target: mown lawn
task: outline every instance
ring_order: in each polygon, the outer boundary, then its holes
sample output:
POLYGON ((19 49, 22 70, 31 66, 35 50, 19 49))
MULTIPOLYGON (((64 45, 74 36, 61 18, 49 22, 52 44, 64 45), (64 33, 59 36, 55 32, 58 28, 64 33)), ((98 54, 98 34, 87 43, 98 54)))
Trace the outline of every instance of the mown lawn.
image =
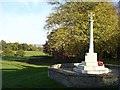
MULTIPOLYGON (((39 56, 45 56, 46 54, 42 52, 36 51, 25 51, 25 56, 23 57, 18 57, 14 56, 8 57, 8 56, 1 58, 3 59, 2 62, 2 87, 5 88, 66 88, 66 87, 56 81, 53 80, 48 77, 48 68, 50 64, 47 63, 54 63, 53 62, 55 61, 50 61, 49 62, 46 60, 47 61, 41 60, 39 61, 41 61, 41 65, 38 65, 30 64, 23 62, 19 62, 23 60, 24 61, 28 60, 31 56, 38 56, 39 59, 39 56)), ((103 64, 119 64, 119 60, 101 60, 105 63, 103 64)), ((49 60, 49 57, 48 59, 49 60)))
POLYGON ((2 87, 5 88, 64 88, 64 86, 57 82, 53 80, 48 77, 48 67, 50 66, 34 65, 21 62, 11 61, 4 61, 3 59, 2 64, 2 87))
MULTIPOLYGON (((48 55, 41 51, 25 51, 24 50, 25 54, 23 57, 15 56, 3 56, 2 59, 8 61, 13 61, 24 60, 28 60, 30 57, 35 56, 48 56, 48 55)), ((14 52, 16 52, 15 50, 14 52)))
POLYGON ((45 52, 39 51, 25 51, 25 56, 44 56, 48 54, 43 53, 45 52))
POLYGON ((24 62, 20 62, 20 60, 26 60, 31 56, 42 56, 47 55, 42 52, 32 51, 25 51, 25 57, 18 57, 14 56, 8 57, 8 56, 1 58, 3 59, 2 62, 2 88, 62 88, 66 87, 57 82, 53 80, 48 77, 48 69, 49 65, 37 65, 29 64, 24 62))

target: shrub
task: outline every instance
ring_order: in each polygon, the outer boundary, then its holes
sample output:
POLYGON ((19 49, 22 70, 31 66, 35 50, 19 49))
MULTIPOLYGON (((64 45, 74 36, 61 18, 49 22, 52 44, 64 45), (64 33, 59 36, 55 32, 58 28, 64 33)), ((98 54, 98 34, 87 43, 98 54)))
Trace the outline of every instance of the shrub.
POLYGON ((10 49, 5 49, 4 51, 3 49, 2 55, 5 56, 14 56, 14 51, 10 49))
POLYGON ((18 56, 22 56, 22 58, 25 54, 26 53, 22 50, 18 50, 15 55, 18 56))

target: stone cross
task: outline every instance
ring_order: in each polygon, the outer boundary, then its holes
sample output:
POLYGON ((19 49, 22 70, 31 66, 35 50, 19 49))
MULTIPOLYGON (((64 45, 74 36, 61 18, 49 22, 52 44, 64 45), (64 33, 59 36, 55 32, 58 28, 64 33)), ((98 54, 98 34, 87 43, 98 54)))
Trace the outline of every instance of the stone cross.
POLYGON ((94 15, 91 11, 89 15, 88 13, 89 18, 90 16, 90 20, 93 20, 93 16, 95 16, 95 13, 94 15))
POLYGON ((94 22, 93 18, 94 14, 92 12, 89 14, 90 20, 90 39, 89 48, 89 52, 85 54, 85 61, 83 61, 73 69, 74 71, 86 74, 102 74, 110 72, 111 71, 107 68, 105 68, 103 63, 102 62, 102 66, 99 66, 98 62, 99 63, 97 60, 97 53, 94 52, 93 39, 93 22, 94 22))
POLYGON ((93 21, 93 16, 95 16, 92 12, 89 14, 88 15, 90 18, 90 38, 89 49, 89 53, 94 53, 93 38, 93 25, 94 19, 93 21))

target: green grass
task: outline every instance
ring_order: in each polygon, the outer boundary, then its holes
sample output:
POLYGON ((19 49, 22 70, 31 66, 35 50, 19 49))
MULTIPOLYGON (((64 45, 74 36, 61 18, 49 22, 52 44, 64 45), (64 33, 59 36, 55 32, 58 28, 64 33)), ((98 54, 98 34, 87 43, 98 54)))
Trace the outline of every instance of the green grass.
POLYGON ((62 85, 56 81, 53 80, 48 77, 48 69, 49 65, 36 65, 30 64, 23 62, 17 62, 20 60, 26 60, 30 58, 32 56, 42 56, 46 55, 45 53, 37 51, 25 51, 25 56, 23 57, 10 56, 6 56, 2 57, 3 61, 2 59, 2 87, 5 88, 62 88, 66 87, 62 85))
POLYGON ((3 59, 2 64, 2 75, 3 73, 2 82, 3 88, 64 88, 64 86, 57 82, 53 80, 48 77, 48 67, 50 66, 34 65, 21 62, 9 61, 4 61, 3 59))
MULTIPOLYGON (((50 61, 48 57, 48 60, 39 60, 41 61, 41 65, 36 65, 30 64, 23 62, 17 62, 20 60, 26 60, 30 58, 32 56, 45 56, 46 54, 42 52, 36 51, 25 51, 25 55, 24 57, 8 56, 4 56, 2 61, 2 75, 3 73, 2 80, 2 84, 3 88, 64 88, 66 87, 57 82, 53 80, 48 77, 48 69, 49 65, 54 62, 52 59, 50 61)), ((118 64, 119 62, 119 60, 101 60, 105 63, 103 64, 118 64)))
MULTIPOLYGON (((25 51, 24 50, 25 54, 23 57, 17 56, 3 56, 2 58, 3 60, 12 61, 23 60, 27 60, 32 56, 46 56, 48 55, 41 51, 25 51)), ((15 50, 14 52, 16 52, 15 50)))
MULTIPOLYGON (((44 56, 49 54, 46 54, 42 51, 23 51, 25 52, 25 56, 42 56, 40 55, 44 56)), ((15 54, 17 51, 14 51, 15 54)))
POLYGON ((2 59, 8 61, 16 61, 23 60, 27 60, 31 57, 24 56, 26 57, 14 56, 3 56, 2 59))
POLYGON ((25 51, 25 56, 44 56, 48 54, 43 53, 45 52, 39 51, 25 51))

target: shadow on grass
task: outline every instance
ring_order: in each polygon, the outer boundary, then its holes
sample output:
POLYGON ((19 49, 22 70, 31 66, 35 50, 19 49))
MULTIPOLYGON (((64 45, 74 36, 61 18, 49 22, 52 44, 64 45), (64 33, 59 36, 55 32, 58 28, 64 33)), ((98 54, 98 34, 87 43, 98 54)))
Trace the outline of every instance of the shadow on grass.
POLYGON ((13 70, 12 68, 8 69, 3 69, 2 72, 2 85, 3 89, 8 88, 64 88, 64 86, 59 83, 55 81, 50 79, 48 76, 48 67, 35 67, 27 66, 23 66, 23 69, 15 69, 13 70))
POLYGON ((38 65, 51 65, 61 63, 69 63, 82 62, 79 60, 74 59, 76 58, 71 57, 65 60, 61 60, 59 59, 55 60, 52 56, 33 56, 29 58, 27 62, 28 63, 38 65))
MULTIPOLYGON (((17 56, 3 56, 2 59, 7 61, 11 61, 24 62, 37 65, 50 65, 60 63, 79 63, 77 62, 81 63, 79 62, 84 61, 84 60, 77 59, 74 57, 69 57, 68 59, 64 60, 59 60, 61 59, 56 60, 51 56, 45 55, 47 56, 43 55, 45 56, 40 55, 42 56, 34 56, 28 57, 30 56, 26 57, 28 56, 21 57, 17 56)), ((114 64, 119 65, 120 61, 115 59, 113 60, 112 58, 111 60, 103 59, 104 64, 114 64)))
POLYGON ((29 57, 25 56, 24 57, 18 56, 2 56, 2 60, 11 61, 22 61, 20 62, 25 61, 26 61, 30 58, 29 57))

